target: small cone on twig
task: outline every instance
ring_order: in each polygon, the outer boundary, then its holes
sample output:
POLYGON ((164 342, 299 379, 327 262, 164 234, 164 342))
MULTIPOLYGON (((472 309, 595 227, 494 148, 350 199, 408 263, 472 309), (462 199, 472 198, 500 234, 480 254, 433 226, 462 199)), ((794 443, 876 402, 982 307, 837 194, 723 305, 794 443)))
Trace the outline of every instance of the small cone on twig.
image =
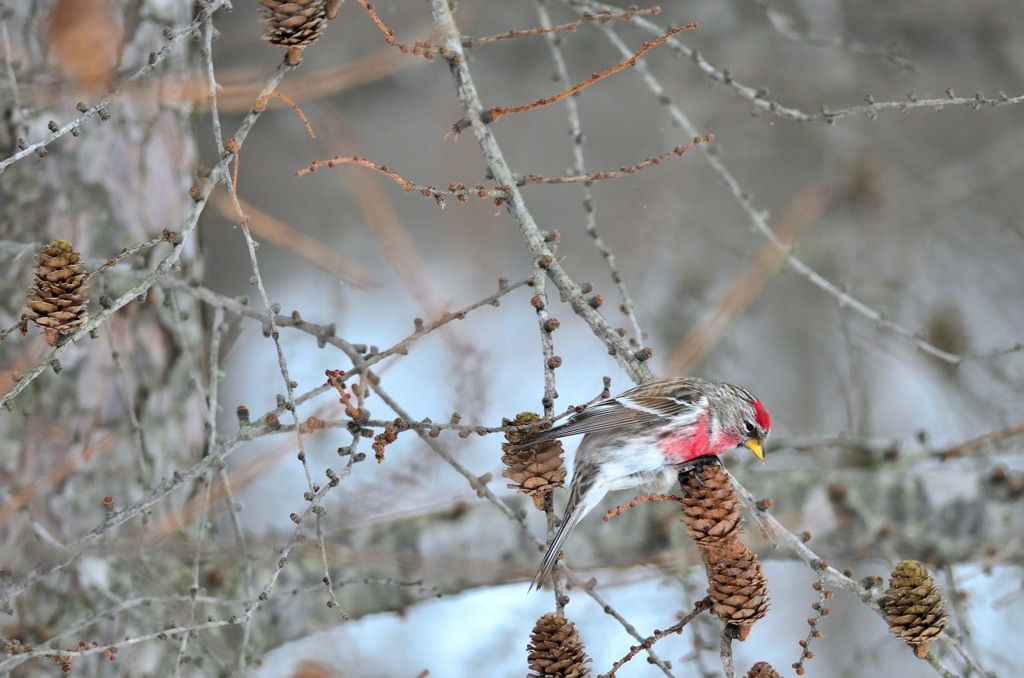
POLYGON ((529 670, 528 678, 588 678, 592 673, 587 665, 592 660, 587 656, 574 624, 559 613, 552 612, 544 615, 537 621, 531 634, 531 640, 527 648, 529 670))
POLYGON ((928 655, 930 642, 944 630, 948 614, 944 607, 940 590, 925 567, 917 561, 905 560, 897 564, 893 571, 883 604, 890 631, 912 647, 917 657, 923 659, 928 655))
MULTIPOLYGON (((563 450, 561 441, 556 440, 539 442, 527 448, 519 450, 513 450, 527 435, 542 430, 540 426, 534 429, 506 432, 507 443, 502 444, 502 462, 508 467, 501 475, 511 481, 506 487, 531 496, 537 509, 544 510, 549 496, 554 489, 563 485, 567 471, 563 463, 563 450)), ((530 412, 522 412, 513 420, 504 420, 503 425, 525 425, 540 421, 540 416, 530 412)))
POLYGON ((767 614, 769 603, 766 580, 762 567, 755 554, 737 539, 730 539, 711 547, 701 547, 701 553, 705 563, 709 582, 708 592, 713 604, 712 610, 722 621, 735 626, 736 637, 740 640, 746 639, 752 625, 767 614))
POLYGON ((680 474, 680 482, 685 493, 683 501, 683 520, 688 526, 687 534, 699 545, 712 543, 735 536, 738 532, 742 518, 740 512, 742 506, 733 488, 730 476, 714 457, 712 461, 699 464, 692 471, 680 474))
POLYGON ((292 67, 300 62, 302 49, 316 42, 322 35, 327 18, 327 11, 324 0, 260 0, 264 20, 263 39, 272 44, 289 48, 287 60, 292 67))
POLYGON ((86 320, 85 280, 86 274, 81 272, 80 255, 67 240, 55 240, 42 248, 36 258, 37 265, 34 284, 28 295, 28 303, 23 315, 32 320, 44 330, 44 339, 52 346, 86 320))
POLYGON ((762 661, 754 664, 748 672, 745 678, 781 678, 781 675, 767 662, 762 661))

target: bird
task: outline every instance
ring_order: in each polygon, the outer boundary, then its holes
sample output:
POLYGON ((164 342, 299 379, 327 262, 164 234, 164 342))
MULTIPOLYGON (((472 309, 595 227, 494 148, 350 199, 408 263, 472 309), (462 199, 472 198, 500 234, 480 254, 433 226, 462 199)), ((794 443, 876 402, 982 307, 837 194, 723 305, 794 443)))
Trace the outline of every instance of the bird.
POLYGON ((609 491, 644 486, 648 495, 666 491, 679 474, 696 460, 718 455, 733 448, 745 447, 763 462, 765 444, 771 429, 770 415, 760 400, 744 388, 724 381, 689 376, 656 379, 594 404, 570 417, 564 424, 525 437, 515 449, 523 449, 538 443, 584 433, 576 452, 568 501, 560 524, 545 553, 530 588, 540 588, 550 576, 567 538, 583 517, 591 511, 609 491))

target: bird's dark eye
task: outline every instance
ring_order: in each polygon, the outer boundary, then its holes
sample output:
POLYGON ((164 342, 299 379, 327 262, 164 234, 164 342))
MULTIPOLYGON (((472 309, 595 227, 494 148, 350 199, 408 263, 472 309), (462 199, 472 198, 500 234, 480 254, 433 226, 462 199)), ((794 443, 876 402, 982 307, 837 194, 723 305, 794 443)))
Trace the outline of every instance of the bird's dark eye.
POLYGON ((745 429, 748 434, 752 434, 755 432, 756 428, 754 424, 748 421, 744 423, 745 429))

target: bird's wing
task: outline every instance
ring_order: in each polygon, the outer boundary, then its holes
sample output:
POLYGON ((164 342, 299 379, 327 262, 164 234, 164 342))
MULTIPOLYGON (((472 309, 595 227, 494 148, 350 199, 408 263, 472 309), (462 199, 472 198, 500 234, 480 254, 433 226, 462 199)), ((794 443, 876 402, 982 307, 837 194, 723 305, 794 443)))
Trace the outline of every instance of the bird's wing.
POLYGON ((656 413, 621 402, 617 398, 602 401, 571 417, 565 424, 537 434, 530 437, 533 442, 582 434, 610 429, 639 422, 648 419, 653 420, 658 417, 656 413))
POLYGON ((706 398, 698 392, 690 390, 677 390, 669 393, 659 394, 634 394, 628 392, 619 396, 618 400, 625 407, 649 414, 654 417, 673 419, 684 415, 688 412, 694 412, 703 408, 706 403, 706 398))
POLYGON ((535 443, 570 436, 614 429, 621 426, 641 425, 679 417, 690 411, 697 413, 704 403, 704 397, 699 391, 689 388, 678 388, 659 394, 650 394, 640 386, 615 397, 600 402, 571 417, 565 424, 548 430, 536 433, 524 439, 516 449, 527 447, 535 443))

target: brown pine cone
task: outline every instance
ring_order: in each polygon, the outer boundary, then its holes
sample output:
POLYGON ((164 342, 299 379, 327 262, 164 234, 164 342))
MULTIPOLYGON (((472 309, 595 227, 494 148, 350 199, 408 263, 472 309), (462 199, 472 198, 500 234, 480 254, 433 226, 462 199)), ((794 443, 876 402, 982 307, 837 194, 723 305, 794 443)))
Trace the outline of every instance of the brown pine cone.
POLYGON ((315 43, 321 36, 325 27, 327 10, 323 0, 260 0, 264 22, 262 38, 272 44, 288 47, 288 63, 293 66, 301 62, 301 49, 315 43))
MULTIPOLYGON (((531 496, 537 509, 544 510, 549 496, 554 489, 563 485, 567 471, 563 463, 563 450, 561 442, 557 440, 540 442, 527 448, 519 450, 513 450, 528 434, 541 430, 539 426, 535 429, 506 432, 507 443, 502 444, 502 461, 508 468, 502 472, 502 476, 512 481, 506 487, 531 496)), ((524 425, 540 421, 540 416, 530 412, 522 412, 512 421, 504 420, 503 425, 524 425)))
POLYGON ((722 621, 736 626, 737 639, 742 640, 746 638, 752 625, 767 614, 769 603, 766 580, 762 567, 755 554, 737 539, 730 539, 711 546, 701 546, 701 553, 704 560, 709 582, 708 592, 713 604, 712 610, 722 621))
POLYGON ((586 665, 591 661, 578 637, 574 624, 561 614, 552 612, 544 615, 537 622, 531 634, 531 641, 527 648, 530 673, 527 678, 588 678, 592 673, 586 665))
POLYGON ((948 614, 944 608, 940 590, 925 567, 917 561, 906 560, 897 564, 892 573, 889 586, 882 602, 891 631, 914 649, 916 657, 924 659, 928 654, 930 642, 944 630, 948 614))
POLYGON ((746 678, 781 678, 781 675, 767 662, 762 661, 754 664, 746 675, 746 678))
POLYGON ((690 470, 680 473, 679 480, 685 495, 683 502, 683 520, 688 526, 687 534, 699 545, 710 544, 739 535, 742 518, 740 512, 742 505, 732 485, 731 477, 715 459, 710 462, 700 463, 690 470))
POLYGON ((60 338, 69 334, 86 320, 85 273, 81 272, 80 255, 67 240, 55 240, 42 248, 36 258, 35 286, 28 293, 28 307, 23 314, 43 329, 45 340, 51 345, 55 344, 60 338))

